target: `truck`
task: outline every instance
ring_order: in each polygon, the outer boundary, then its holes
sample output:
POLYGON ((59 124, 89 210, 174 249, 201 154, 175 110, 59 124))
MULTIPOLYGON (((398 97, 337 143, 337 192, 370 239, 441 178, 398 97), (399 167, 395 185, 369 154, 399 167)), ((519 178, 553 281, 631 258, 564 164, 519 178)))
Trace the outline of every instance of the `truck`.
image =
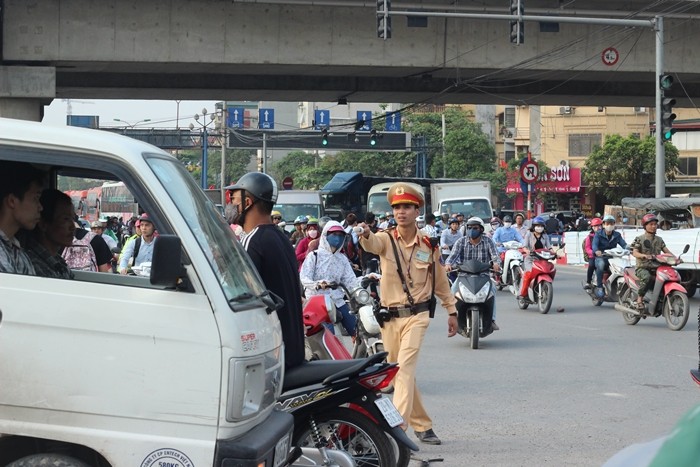
POLYGON ((284 364, 282 333, 276 310, 280 303, 269 295, 231 229, 182 164, 161 149, 127 137, 103 131, 0 119, 0 171, 10 160, 31 164, 45 173, 48 188, 70 185, 71 178, 123 183, 160 232, 155 242, 150 277, 75 270, 72 280, 0 272, 0 396, 0 465, 11 465, 22 458, 21 465, 110 466, 279 466, 287 464, 293 428, 293 416, 275 410, 275 403, 281 392, 284 364))
POLYGON ((314 217, 318 219, 324 216, 323 201, 319 191, 305 190, 283 190, 278 192, 278 199, 272 210, 280 211, 286 229, 289 233, 294 230, 293 222, 299 216, 314 217))
MULTIPOLYGON (((426 200, 426 211, 435 210, 435 205, 431 201, 431 185, 437 183, 447 184, 473 181, 475 180, 451 179, 440 179, 401 177, 367 176, 359 172, 339 172, 320 190, 324 200, 324 208, 327 216, 342 221, 348 213, 353 212, 362 220, 368 210, 377 214, 387 211, 386 206, 380 206, 377 198, 373 200, 373 207, 369 208, 369 194, 373 187, 379 184, 386 184, 390 185, 396 182, 404 182, 413 183, 422 187, 426 200)), ((373 193, 379 191, 374 189, 373 193)))
MULTIPOLYGON (((387 192, 394 183, 395 182, 386 182, 384 183, 380 183, 372 186, 368 194, 367 203, 367 212, 378 214, 390 212, 392 209, 387 198, 387 192)), ((410 185, 425 197, 425 191, 423 187, 415 183, 408 182, 407 185, 410 185)))
POLYGON ((491 203, 491 187, 489 181, 483 181, 477 180, 473 181, 450 182, 446 183, 440 182, 432 183, 430 186, 432 205, 433 209, 442 213, 446 213, 452 216, 457 213, 461 213, 468 217, 476 216, 482 218, 487 225, 493 214, 491 203))

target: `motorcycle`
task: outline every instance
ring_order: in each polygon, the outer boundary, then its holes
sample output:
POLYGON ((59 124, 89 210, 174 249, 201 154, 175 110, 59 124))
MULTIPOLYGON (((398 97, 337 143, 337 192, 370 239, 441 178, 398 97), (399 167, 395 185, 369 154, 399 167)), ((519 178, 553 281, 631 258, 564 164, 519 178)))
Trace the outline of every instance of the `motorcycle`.
POLYGON ((457 272, 457 277, 452 286, 451 290, 457 300, 456 306, 458 315, 458 334, 470 339, 470 345, 472 349, 478 349, 479 339, 492 333, 491 326, 495 296, 495 286, 488 273, 491 269, 490 264, 480 262, 476 260, 468 260, 456 266, 457 272), (484 323, 490 325, 485 328, 484 323))
MULTIPOLYGON (((356 333, 355 340, 352 351, 352 358, 363 358, 384 351, 383 342, 381 336, 381 328, 376 316, 381 313, 381 309, 377 300, 378 296, 378 292, 377 285, 381 276, 373 274, 363 278, 360 285, 369 293, 369 297, 365 298, 364 294, 357 293, 354 300, 356 305, 351 302, 350 308, 352 313, 357 314, 356 333), (363 299, 365 303, 358 303, 363 299)), ((350 295, 346 290, 346 295, 350 295)))
MULTIPOLYGON (((635 325, 643 318, 664 316, 669 329, 676 331, 683 329, 689 319, 689 303, 686 290, 680 283, 680 274, 672 267, 680 263, 680 257, 690 249, 687 244, 678 259, 669 254, 658 254, 653 257, 653 261, 657 266, 653 289, 647 292, 644 298, 644 310, 638 310, 636 304, 639 287, 634 267, 629 267, 624 270, 624 282, 618 292, 618 302, 615 306, 615 309, 622 312, 624 321, 629 325, 635 325)), ((645 240, 643 245, 647 248, 651 247, 649 240, 645 240)))
POLYGON ((506 249, 503 259, 503 263, 502 274, 495 274, 496 286, 499 291, 506 287, 510 287, 511 292, 517 293, 514 289, 513 285, 517 283, 522 275, 523 256, 521 251, 522 245, 520 242, 514 241, 503 242, 502 246, 506 249))
MULTIPOLYGON (((358 303, 366 303, 359 307, 357 328, 357 332, 352 355, 335 334, 331 330, 336 320, 337 310, 333 301, 328 295, 315 295, 310 298, 304 308, 303 319, 306 330, 307 354, 307 359, 320 360, 341 360, 346 361, 360 356, 364 353, 373 356, 378 354, 385 355, 381 341, 370 336, 380 336, 380 327, 373 308, 377 306, 365 289, 359 288, 352 292, 345 290, 346 296, 353 297, 358 303), (362 326, 366 326, 367 336, 363 335, 362 326)), ((409 464, 411 456, 411 448, 396 442, 392 440, 392 446, 397 462, 396 467, 404 467, 409 464)), ((392 387, 391 382, 381 389, 385 393, 390 392, 392 387)), ((331 282, 328 286, 336 288, 344 286, 331 282)), ((378 314, 380 319, 388 318, 378 314)))
POLYGON ((609 302, 618 302, 618 292, 624 281, 624 270, 631 266, 630 257, 630 251, 622 246, 618 245, 614 248, 603 251, 603 257, 609 258, 609 268, 603 273, 603 288, 601 290, 596 287, 590 287, 584 282, 583 289, 590 297, 595 306, 600 306, 604 301, 609 302))
POLYGON ((294 430, 292 440, 295 452, 289 457, 298 459, 292 465, 305 467, 316 465, 350 467, 355 465, 385 467, 393 467, 398 465, 392 441, 409 450, 418 451, 418 446, 408 438, 401 425, 405 422, 389 398, 381 394, 381 390, 389 385, 398 371, 397 364, 382 363, 387 353, 378 353, 365 360, 311 361, 287 370, 284 378, 282 394, 276 403, 277 408, 294 416, 294 430))
MULTIPOLYGON (((553 262, 556 257, 556 254, 547 249, 538 249, 532 251, 530 254, 534 259, 532 268, 530 272, 529 283, 527 289, 528 297, 522 297, 516 294, 517 304, 519 309, 527 309, 530 304, 537 304, 540 313, 547 314, 551 307, 553 299, 553 280, 556 274, 556 269, 553 262)), ((518 283, 517 291, 520 291, 523 277, 518 283)), ((563 243, 559 246, 559 250, 565 247, 563 243)))

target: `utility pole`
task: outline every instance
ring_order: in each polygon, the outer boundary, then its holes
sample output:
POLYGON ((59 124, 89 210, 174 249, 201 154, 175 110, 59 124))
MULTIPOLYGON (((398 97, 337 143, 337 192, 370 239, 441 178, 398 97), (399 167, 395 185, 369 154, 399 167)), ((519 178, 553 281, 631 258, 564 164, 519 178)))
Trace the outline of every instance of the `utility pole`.
POLYGON ((665 196, 665 152, 663 134, 664 130, 662 122, 663 118, 662 103, 664 92, 662 88, 661 78, 663 74, 664 62, 664 40, 663 42, 664 35, 663 18, 658 16, 655 19, 655 25, 654 30, 656 38, 656 89, 655 113, 656 113, 655 123, 656 129, 655 133, 656 151, 656 155, 655 198, 661 198, 665 196))
POLYGON ((221 136, 221 163, 220 186, 222 205, 225 200, 225 192, 224 187, 227 186, 225 173, 226 167, 226 161, 227 133, 227 111, 225 106, 222 106, 221 111, 221 126, 220 130, 221 136))

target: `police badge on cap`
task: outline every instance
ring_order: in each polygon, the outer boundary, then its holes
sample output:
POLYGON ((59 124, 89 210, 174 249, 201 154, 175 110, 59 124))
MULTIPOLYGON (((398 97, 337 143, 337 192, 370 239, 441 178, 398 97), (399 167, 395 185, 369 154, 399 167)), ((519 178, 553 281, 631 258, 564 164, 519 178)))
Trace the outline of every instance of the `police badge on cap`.
POLYGON ((393 206, 399 204, 411 204, 420 207, 424 206, 424 197, 422 191, 411 184, 399 182, 391 186, 387 193, 387 199, 390 205, 393 206))

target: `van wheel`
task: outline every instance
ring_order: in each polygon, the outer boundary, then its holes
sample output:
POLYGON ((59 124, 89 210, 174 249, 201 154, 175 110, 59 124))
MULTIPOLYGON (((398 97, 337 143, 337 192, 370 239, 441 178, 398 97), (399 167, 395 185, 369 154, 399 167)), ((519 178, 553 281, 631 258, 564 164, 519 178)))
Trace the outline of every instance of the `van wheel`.
POLYGON ((7 465, 6 467, 90 467, 89 465, 77 459, 59 454, 35 454, 17 460, 7 465))

